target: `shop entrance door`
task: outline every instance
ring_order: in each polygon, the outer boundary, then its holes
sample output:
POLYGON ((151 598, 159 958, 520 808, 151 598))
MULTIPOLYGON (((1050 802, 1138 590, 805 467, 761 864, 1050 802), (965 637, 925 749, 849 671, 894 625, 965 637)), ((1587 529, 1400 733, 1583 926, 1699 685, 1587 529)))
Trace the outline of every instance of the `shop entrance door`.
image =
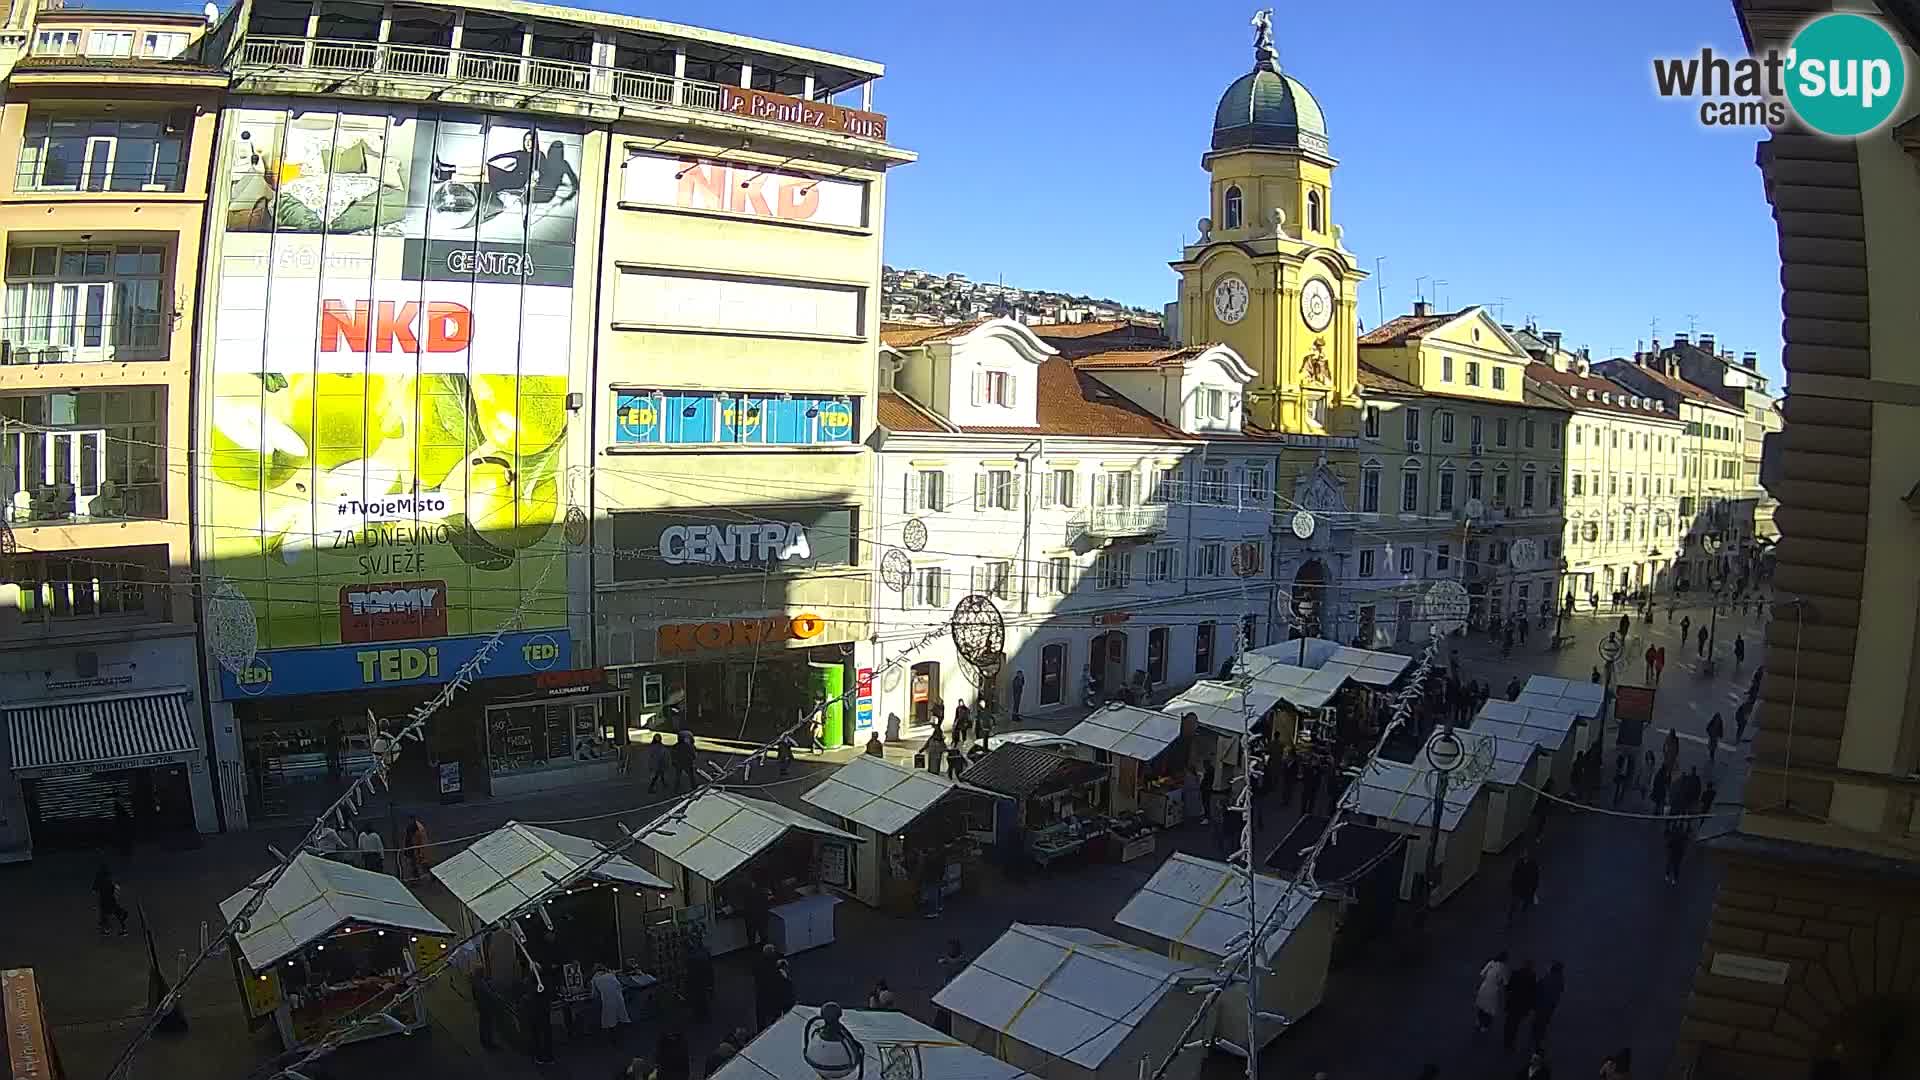
MULTIPOLYGON (((1414 602, 1410 600, 1400 600, 1397 606, 1397 625, 1396 638, 1397 642, 1404 644, 1414 640, 1414 602)), ((1372 642, 1370 638, 1363 647, 1371 648, 1372 642)))
POLYGON ((34 847, 38 852, 110 845, 116 842, 115 805, 124 807, 131 819, 134 841, 167 840, 195 830, 191 793, 185 764, 177 764, 116 771, 27 779, 22 784, 34 847))
POLYGON ((1116 691, 1127 684, 1129 673, 1127 668, 1128 646, 1128 635, 1121 631, 1107 631, 1104 653, 1105 663, 1104 685, 1116 691))
POLYGON ((1150 630, 1147 645, 1147 671, 1150 684, 1157 686, 1165 683, 1167 679, 1167 656, 1170 633, 1169 628, 1161 627, 1150 630))
POLYGON ((925 726, 931 723, 931 704, 937 698, 940 681, 939 662, 927 661, 913 665, 911 670, 910 689, 911 724, 915 726, 925 726))

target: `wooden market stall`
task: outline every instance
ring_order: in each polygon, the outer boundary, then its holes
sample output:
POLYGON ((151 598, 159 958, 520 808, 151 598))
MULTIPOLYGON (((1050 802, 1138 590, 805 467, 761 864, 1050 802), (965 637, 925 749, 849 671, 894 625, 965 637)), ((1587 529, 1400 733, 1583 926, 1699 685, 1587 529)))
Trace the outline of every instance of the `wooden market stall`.
MULTIPOLYGON (((266 892, 231 953, 245 997, 249 1019, 270 1021, 289 1049, 368 1006, 418 968, 444 951, 452 931, 425 908, 398 878, 301 852, 266 892)), ((380 1011, 399 1023, 364 1021, 348 1036, 350 1041, 418 1030, 429 1023, 422 997, 415 994, 402 1003, 380 1011)), ((230 924, 256 892, 249 886, 219 904, 223 916, 230 924)))
POLYGON ((1175 748, 1181 743, 1181 720, 1169 713, 1116 703, 1095 711, 1065 733, 1065 738, 1093 752, 1097 761, 1113 764, 1114 774, 1107 790, 1108 804, 1102 808, 1115 815, 1140 810, 1156 825, 1169 828, 1182 822, 1181 784, 1186 755, 1175 748))
POLYGON ((1593 745, 1606 692, 1602 685, 1588 681, 1571 680, 1541 675, 1532 675, 1524 686, 1520 697, 1515 703, 1528 707, 1573 714, 1578 723, 1572 754, 1577 754, 1585 751, 1593 745))
MULTIPOLYGON (((875 1080, 901 1076, 919 1080, 1036 1080, 1029 1073, 961 1043, 897 1010, 843 1010, 838 1022, 861 1047, 866 1066, 864 1075, 875 1080)), ((822 1011, 816 1006, 796 1005, 709 1076, 709 1080, 808 1080, 821 1074, 803 1055, 809 1026, 822 1011)))
MULTIPOLYGON (((1414 898, 1416 876, 1423 874, 1433 815, 1435 784, 1431 768, 1379 760, 1351 785, 1358 791, 1357 812, 1363 823, 1407 835, 1408 843, 1399 896, 1405 901, 1414 898)), ((1429 889, 1429 907, 1443 902, 1477 873, 1484 849, 1487 796, 1482 782, 1457 776, 1450 783, 1442 815, 1437 867, 1439 880, 1429 889)))
POLYGON ((1549 761, 1548 775, 1553 780, 1553 791, 1563 793, 1569 790, 1574 759, 1577 752, 1575 731, 1578 724, 1577 714, 1559 709, 1533 706, 1520 702, 1489 700, 1476 715, 1471 726, 1478 730, 1483 719, 1523 727, 1549 761))
MULTIPOLYGON (((1398 892, 1404 869, 1406 834, 1345 821, 1334 837, 1315 855, 1310 876, 1323 897, 1332 900, 1338 908, 1333 957, 1336 962, 1361 951, 1372 941, 1390 931, 1399 905, 1398 892)), ((1303 815, 1267 856, 1265 866, 1288 881, 1300 873, 1308 856, 1330 821, 1322 815, 1303 815)))
MULTIPOLYGON (((1174 1050, 1200 999, 1190 992, 1211 977, 1212 969, 1184 964, 1101 933, 1081 928, 1015 923, 934 997, 934 1004, 953 1014, 952 1036, 1007 1063, 1053 1080, 1134 1080, 1153 1069, 1174 1050)), ((1204 1055, 1181 1053, 1165 1076, 1169 1080, 1191 1080, 1199 1074, 1204 1055)), ((1189 1037, 1200 1041, 1211 1035, 1220 1011, 1216 1006, 1189 1037)))
POLYGON ((1160 707, 1161 711, 1182 721, 1182 732, 1191 739, 1187 766, 1194 768, 1211 759, 1218 773, 1237 773, 1241 766, 1240 739, 1249 732, 1285 741, 1292 733, 1275 727, 1281 698, 1268 687, 1241 678, 1231 682, 1200 680, 1160 707))
POLYGON ((1108 822, 1096 809, 1108 800, 1099 789, 1110 782, 1110 766, 1055 753, 1022 743, 1003 742, 971 765, 961 776, 961 782, 994 795, 990 819, 969 830, 974 839, 992 845, 1007 859, 1024 856, 1044 866, 1085 849, 1088 845, 1105 841, 1108 822))
POLYGON ((1250 1045, 1256 1053, 1322 1002, 1329 969, 1337 910, 1335 902, 1304 886, 1290 891, 1288 882, 1265 875, 1254 876, 1254 902, 1248 901, 1244 872, 1223 862, 1175 852, 1115 916, 1115 922, 1131 934, 1123 935, 1178 962, 1216 971, 1237 940, 1245 939, 1250 917, 1273 926, 1258 959, 1258 1003, 1261 1009, 1285 1017, 1287 1023, 1263 1022, 1256 1038, 1248 1032, 1245 984, 1238 984, 1223 997, 1216 1030, 1221 1046, 1244 1057, 1250 1045))
POLYGON ((748 945, 748 919, 766 906, 769 941, 787 955, 835 940, 835 907, 839 902, 828 888, 849 888, 858 837, 780 804, 709 788, 686 804, 682 820, 648 831, 641 842, 654 852, 654 872, 677 887, 670 897, 686 921, 704 928, 705 949, 715 957, 748 945))
MULTIPOLYGON (((577 1020, 594 1001, 590 981, 600 965, 617 974, 632 1007, 644 1006, 658 980, 646 970, 648 911, 667 907, 672 884, 619 855, 599 863, 590 873, 546 903, 547 918, 522 915, 526 949, 543 968, 543 978, 558 988, 553 1000, 570 1020, 577 1020)), ((463 930, 469 933, 500 920, 560 879, 575 873, 604 853, 598 841, 511 821, 431 869, 432 873, 462 906, 463 930)), ((500 990, 513 999, 530 980, 523 954, 501 935, 489 942, 484 961, 500 990)))
POLYGON ((1483 778, 1487 793, 1487 817, 1483 848, 1486 853, 1501 853, 1525 833, 1538 797, 1536 792, 1550 776, 1551 756, 1544 752, 1530 729, 1494 720, 1477 719, 1471 729, 1455 729, 1469 755, 1484 771, 1483 778))
POLYGON ((863 753, 802 795, 802 801, 830 816, 843 829, 864 841, 855 853, 847 884, 830 886, 870 906, 911 907, 916 901, 923 860, 936 859, 945 868, 940 871, 943 895, 951 895, 962 887, 972 845, 965 830, 968 803, 976 804, 979 818, 987 817, 986 805, 991 796, 938 774, 863 753))

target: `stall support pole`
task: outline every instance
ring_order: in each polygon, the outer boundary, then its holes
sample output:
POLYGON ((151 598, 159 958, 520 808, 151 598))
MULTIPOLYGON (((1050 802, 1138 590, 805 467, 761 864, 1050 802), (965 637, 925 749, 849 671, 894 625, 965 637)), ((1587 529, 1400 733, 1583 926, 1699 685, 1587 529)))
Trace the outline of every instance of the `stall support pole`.
MULTIPOLYGON (((1423 871, 1425 886, 1420 908, 1416 910, 1416 918, 1423 921, 1433 905, 1437 886, 1438 848, 1441 837, 1446 795, 1449 788, 1450 770, 1436 768, 1435 790, 1423 871)), ((1446 721, 1443 725, 1443 736, 1449 740, 1453 739, 1453 725, 1446 721)))

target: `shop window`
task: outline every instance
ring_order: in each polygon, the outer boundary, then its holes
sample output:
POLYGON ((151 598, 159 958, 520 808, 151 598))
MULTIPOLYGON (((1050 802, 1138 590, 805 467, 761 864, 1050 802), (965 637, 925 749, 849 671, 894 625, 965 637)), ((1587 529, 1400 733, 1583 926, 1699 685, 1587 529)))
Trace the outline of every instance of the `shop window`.
POLYGON ((1211 621, 1205 621, 1198 624, 1196 637, 1195 672, 1198 676, 1207 677, 1212 675, 1214 668, 1214 649, 1217 624, 1211 621))
POLYGON ((675 391, 640 393, 622 391, 615 394, 613 443, 617 448, 655 445, 780 446, 852 445, 858 430, 858 398, 739 392, 675 391))
POLYGON ((1052 643, 1042 647, 1040 660, 1039 703, 1044 706, 1061 704, 1064 697, 1064 673, 1066 669, 1067 647, 1065 643, 1052 643))
POLYGON ((585 765, 611 758, 616 751, 600 722, 600 702, 541 702, 522 705, 490 707, 486 712, 486 748, 490 775, 496 780, 503 777, 585 765))

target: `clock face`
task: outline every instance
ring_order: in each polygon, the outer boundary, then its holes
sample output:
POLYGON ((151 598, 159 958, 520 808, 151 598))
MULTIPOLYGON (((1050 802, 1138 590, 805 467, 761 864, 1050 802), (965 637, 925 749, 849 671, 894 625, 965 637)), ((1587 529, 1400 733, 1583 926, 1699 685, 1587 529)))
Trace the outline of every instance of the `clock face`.
POLYGON ((1244 318, 1248 310, 1249 292, 1246 283, 1238 276, 1228 275, 1218 281, 1213 291, 1213 308, 1216 315, 1224 324, 1236 324, 1244 318))
POLYGON ((1309 329, 1318 332, 1325 330, 1330 323, 1333 312, 1333 297, 1330 287, 1324 279, 1315 277, 1309 280, 1302 288, 1300 301, 1302 318, 1309 329))

